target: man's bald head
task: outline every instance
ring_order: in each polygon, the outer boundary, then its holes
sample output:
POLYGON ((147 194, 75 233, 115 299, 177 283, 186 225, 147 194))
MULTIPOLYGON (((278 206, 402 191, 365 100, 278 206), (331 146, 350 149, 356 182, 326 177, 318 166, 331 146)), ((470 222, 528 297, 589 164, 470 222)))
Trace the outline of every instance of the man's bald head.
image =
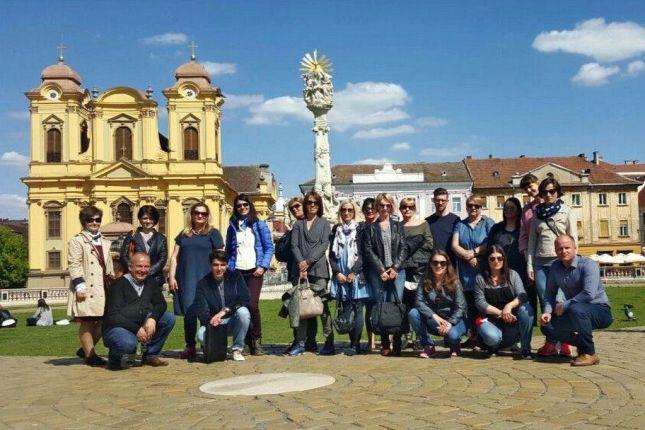
POLYGON ((567 267, 571 264, 577 253, 577 248, 576 243, 573 237, 569 235, 561 235, 556 238, 555 243, 555 250, 559 260, 567 267))
POLYGON ((130 257, 129 271, 132 276, 136 281, 141 282, 145 281, 149 273, 150 269, 150 256, 142 252, 136 252, 130 257))

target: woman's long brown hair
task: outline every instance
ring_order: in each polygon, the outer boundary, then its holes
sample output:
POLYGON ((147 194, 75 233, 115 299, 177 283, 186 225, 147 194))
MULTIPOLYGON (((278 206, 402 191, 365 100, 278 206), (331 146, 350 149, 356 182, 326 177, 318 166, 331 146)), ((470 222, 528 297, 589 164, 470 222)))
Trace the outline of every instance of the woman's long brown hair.
POLYGON ((424 283, 423 288, 425 293, 427 294, 433 289, 439 293, 443 293, 445 289, 452 298, 454 296, 457 286, 458 277, 456 272, 447 253, 441 249, 436 249, 431 254, 427 264, 424 276, 424 283), (446 260, 446 272, 442 281, 441 285, 437 285, 434 273, 432 269, 432 259, 438 255, 444 257, 446 260))

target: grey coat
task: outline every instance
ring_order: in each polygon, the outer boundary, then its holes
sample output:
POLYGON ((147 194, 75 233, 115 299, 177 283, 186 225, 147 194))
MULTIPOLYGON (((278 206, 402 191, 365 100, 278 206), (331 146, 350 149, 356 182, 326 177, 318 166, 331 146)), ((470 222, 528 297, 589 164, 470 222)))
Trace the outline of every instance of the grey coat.
MULTIPOLYGON (((298 288, 306 288, 306 284, 302 284, 300 285, 296 284, 282 295, 281 299, 283 304, 278 314, 281 318, 289 318, 290 326, 292 328, 298 328, 300 323, 299 316, 299 302, 296 295, 298 288)), ((314 291, 315 295, 321 296, 327 293, 327 289, 325 285, 319 284, 312 282, 309 287, 314 291)))
POLYGON ((424 281, 422 278, 417 289, 416 294, 415 307, 422 316, 429 320, 435 313, 445 319, 453 325, 457 324, 460 320, 466 318, 466 309, 467 307, 461 284, 457 281, 454 297, 451 296, 444 291, 440 294, 433 290, 428 293, 424 293, 424 281))
POLYGON ((291 235, 291 251, 296 265, 301 262, 306 260, 309 265, 308 276, 327 279, 330 279, 329 269, 326 254, 328 248, 331 231, 329 222, 322 218, 316 217, 308 231, 306 224, 306 219, 299 220, 294 224, 291 235))

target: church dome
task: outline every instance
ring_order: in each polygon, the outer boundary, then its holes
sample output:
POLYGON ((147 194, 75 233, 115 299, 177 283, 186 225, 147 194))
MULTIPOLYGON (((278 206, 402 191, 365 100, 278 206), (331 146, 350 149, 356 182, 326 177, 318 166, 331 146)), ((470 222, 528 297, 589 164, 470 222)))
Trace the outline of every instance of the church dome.
POLYGON ((66 64, 62 60, 56 64, 49 66, 42 70, 41 77, 43 81, 48 80, 46 81, 70 80, 80 86, 81 84, 81 78, 79 74, 66 64))
POLYGON ((210 85, 211 79, 209 74, 204 66, 193 60, 178 67, 175 72, 175 76, 177 80, 182 79, 205 79, 210 85))

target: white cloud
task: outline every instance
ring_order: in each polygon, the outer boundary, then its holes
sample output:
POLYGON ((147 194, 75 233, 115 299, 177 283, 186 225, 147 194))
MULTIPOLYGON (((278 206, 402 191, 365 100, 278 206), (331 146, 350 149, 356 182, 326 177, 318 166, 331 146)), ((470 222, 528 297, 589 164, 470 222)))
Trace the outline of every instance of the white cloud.
POLYGON ((367 159, 358 160, 353 163, 354 164, 364 164, 381 165, 387 163, 394 163, 394 161, 388 158, 365 158, 367 159))
POLYGON ((468 155, 472 155, 475 151, 471 143, 461 143, 461 144, 439 147, 428 147, 420 151, 419 155, 425 157, 429 157, 433 160, 452 160, 461 159, 468 155))
MULTIPOLYGON (((408 113, 403 109, 410 98, 406 91, 399 84, 379 82, 361 82, 357 83, 349 83, 341 90, 334 92, 334 106, 328 115, 332 129, 340 131, 344 131, 350 128, 379 125, 402 120, 409 118, 408 113)), ((283 96, 267 100, 258 105, 250 106, 251 117, 247 119, 247 123, 256 125, 279 124, 285 124, 289 119, 306 120, 312 120, 313 116, 306 108, 304 101, 299 97, 283 96)))
POLYGON ((26 156, 14 151, 4 152, 0 157, 0 165, 21 166, 26 166, 30 159, 26 156))
POLYGON ((376 139, 404 134, 410 134, 416 131, 412 126, 405 124, 399 126, 388 128, 377 128, 365 130, 361 130, 355 133, 352 137, 356 139, 376 139))
POLYGON ((141 42, 146 45, 175 45, 184 44, 188 43, 188 39, 187 35, 183 33, 173 32, 168 32, 163 34, 155 35, 141 39, 141 42))
POLYGON ((627 74, 631 76, 636 76, 645 71, 645 64, 642 60, 638 60, 632 62, 628 64, 627 69, 627 74))
POLYGON ((19 120, 26 120, 30 118, 30 113, 27 109, 23 111, 13 111, 7 112, 7 116, 12 119, 19 120))
POLYGON ((209 74, 213 76, 228 75, 235 74, 237 71, 237 67, 235 63, 221 63, 206 61, 200 63, 205 67, 205 68, 209 74))
POLYGON ((601 86, 609 83, 609 77, 619 73, 621 69, 617 66, 604 66, 597 63, 589 63, 582 65, 577 74, 571 78, 573 83, 583 86, 601 86))
POLYGON ((223 105, 225 109, 234 109, 256 105, 261 104, 264 100, 264 96, 257 94, 227 94, 225 100, 225 104, 223 105))
POLYGON ((409 143, 405 142, 399 142, 401 143, 396 143, 392 145, 390 149, 393 151, 406 151, 411 149, 411 147, 409 143))
POLYGON ((259 104, 250 106, 251 117, 246 119, 246 123, 252 125, 285 125, 288 119, 310 120, 313 118, 311 113, 307 110, 304 100, 300 98, 288 96, 273 98, 265 101, 259 104))
POLYGON ((19 219, 25 219, 27 214, 26 197, 14 194, 0 194, 0 218, 19 219))
POLYGON ((431 128, 440 127, 444 126, 448 124, 448 120, 435 117, 430 116, 426 117, 420 117, 415 120, 415 124, 420 127, 427 128, 431 128))
POLYGON ((569 53, 579 54, 591 57, 600 62, 614 62, 634 57, 645 52, 645 27, 633 22, 616 22, 606 23, 604 18, 595 18, 577 24, 573 30, 554 31, 542 32, 534 40, 532 46, 540 52, 555 52, 559 51, 569 53))

